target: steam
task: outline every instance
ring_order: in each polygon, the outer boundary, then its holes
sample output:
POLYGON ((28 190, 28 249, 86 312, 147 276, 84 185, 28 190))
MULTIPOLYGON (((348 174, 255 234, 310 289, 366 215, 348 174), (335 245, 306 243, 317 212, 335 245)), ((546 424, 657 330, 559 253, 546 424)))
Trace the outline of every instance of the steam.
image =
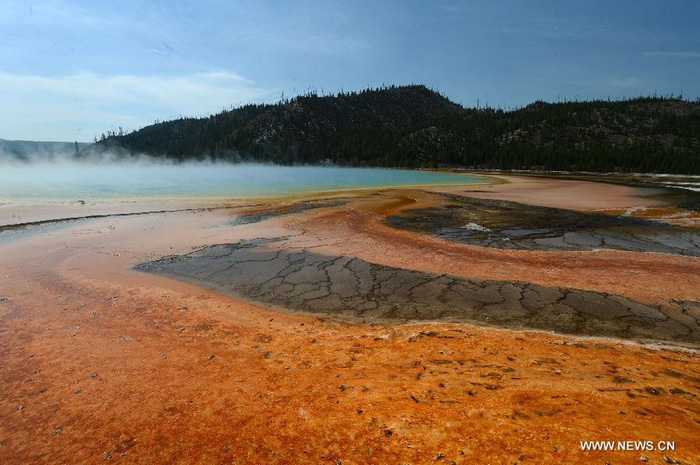
POLYGON ((69 164, 80 165, 126 164, 133 165, 172 165, 177 163, 170 159, 141 154, 133 155, 127 153, 107 150, 92 150, 84 143, 78 143, 77 149, 75 143, 59 142, 9 141, 0 139, 0 168, 8 166, 48 164, 65 165, 69 164))
POLYGON ((41 162, 59 162, 67 160, 73 157, 75 153, 74 145, 69 143, 53 142, 7 141, 0 139, 0 168, 4 165, 21 164, 41 162), (70 151, 71 147, 73 151, 70 151))
POLYGON ((37 152, 20 156, 4 153, 0 155, 0 198, 62 198, 160 197, 165 198, 176 197, 227 196, 244 197, 265 191, 256 179, 266 179, 270 175, 265 173, 272 166, 222 163, 209 160, 179 163, 168 159, 142 155, 124 156, 114 152, 105 151, 77 157, 75 153, 37 152), (248 186, 249 194, 242 186, 248 186))
POLYGON ((428 184, 460 184, 468 182, 479 182, 478 178, 471 178, 461 175, 377 169, 309 166, 288 166, 242 163, 237 164, 208 160, 178 163, 171 160, 144 155, 126 156, 116 152, 81 152, 77 157, 75 151, 62 153, 38 151, 21 157, 3 155, 0 159, 0 203, 7 202, 50 200, 146 199, 203 198, 245 198, 284 195, 314 191, 334 191, 341 189, 428 184))

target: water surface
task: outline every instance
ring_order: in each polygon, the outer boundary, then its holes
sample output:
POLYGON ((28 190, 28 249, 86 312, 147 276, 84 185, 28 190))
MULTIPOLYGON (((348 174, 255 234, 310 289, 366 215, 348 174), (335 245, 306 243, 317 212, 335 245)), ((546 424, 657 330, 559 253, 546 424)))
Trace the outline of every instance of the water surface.
POLYGON ((269 165, 247 165, 196 163, 174 165, 147 163, 114 164, 72 163, 38 163, 7 165, 0 165, 0 200, 37 199, 182 198, 210 197, 233 198, 243 198, 281 195, 330 190, 415 185, 463 184, 485 182, 483 178, 457 174, 364 168, 318 167, 288 167, 269 165))

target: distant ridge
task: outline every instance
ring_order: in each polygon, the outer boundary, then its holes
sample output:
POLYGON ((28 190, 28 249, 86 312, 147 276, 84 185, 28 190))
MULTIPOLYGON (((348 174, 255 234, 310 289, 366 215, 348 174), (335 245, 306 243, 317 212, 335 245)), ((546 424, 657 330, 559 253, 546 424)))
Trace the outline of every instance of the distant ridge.
POLYGON ((622 101, 604 101, 547 103, 539 101, 514 111, 486 108, 464 108, 421 84, 319 96, 313 93, 272 104, 251 104, 204 118, 186 118, 154 124, 128 134, 109 134, 85 150, 83 154, 111 150, 126 154, 144 153, 180 161, 207 158, 218 160, 270 162, 285 164, 332 164, 361 166, 406 167, 460 167, 490 169, 527 169, 589 171, 654 172, 700 174, 700 103, 674 98, 645 97, 622 101))
MULTIPOLYGON (((0 139, 0 160, 9 158, 24 161, 28 161, 39 157, 43 158, 58 157, 70 157, 76 154, 75 142, 55 142, 35 141, 13 140, 0 139)), ((86 147, 89 144, 83 143, 77 143, 79 149, 86 147)))

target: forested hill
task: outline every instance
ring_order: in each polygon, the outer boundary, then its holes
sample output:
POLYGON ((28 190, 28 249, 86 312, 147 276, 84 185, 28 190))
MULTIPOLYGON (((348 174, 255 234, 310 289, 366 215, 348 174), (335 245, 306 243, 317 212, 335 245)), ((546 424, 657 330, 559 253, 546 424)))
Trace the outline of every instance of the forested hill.
POLYGON ((274 104, 248 105, 205 118, 185 118, 155 124, 125 135, 109 134, 85 151, 116 150, 126 153, 143 153, 180 160, 204 158, 296 164, 332 163, 342 165, 400 167, 461 167, 478 168, 688 173, 700 174, 700 103, 671 98, 640 98, 631 100, 553 103, 536 102, 521 109, 506 111, 489 108, 463 108, 424 86, 393 87, 328 96, 306 95, 274 104))

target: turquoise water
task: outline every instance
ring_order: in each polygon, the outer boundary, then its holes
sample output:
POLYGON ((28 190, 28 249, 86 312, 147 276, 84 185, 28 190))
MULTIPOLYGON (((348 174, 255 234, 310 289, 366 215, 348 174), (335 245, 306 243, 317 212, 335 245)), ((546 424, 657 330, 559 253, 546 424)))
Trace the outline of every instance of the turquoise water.
POLYGON ((364 168, 316 167, 287 167, 268 165, 243 165, 200 163, 176 165, 152 164, 137 164, 37 163, 0 166, 0 198, 11 199, 23 198, 64 199, 125 198, 140 197, 154 198, 205 197, 239 198, 280 195, 328 190, 393 186, 464 184, 486 182, 483 178, 465 175, 414 171, 364 168))

